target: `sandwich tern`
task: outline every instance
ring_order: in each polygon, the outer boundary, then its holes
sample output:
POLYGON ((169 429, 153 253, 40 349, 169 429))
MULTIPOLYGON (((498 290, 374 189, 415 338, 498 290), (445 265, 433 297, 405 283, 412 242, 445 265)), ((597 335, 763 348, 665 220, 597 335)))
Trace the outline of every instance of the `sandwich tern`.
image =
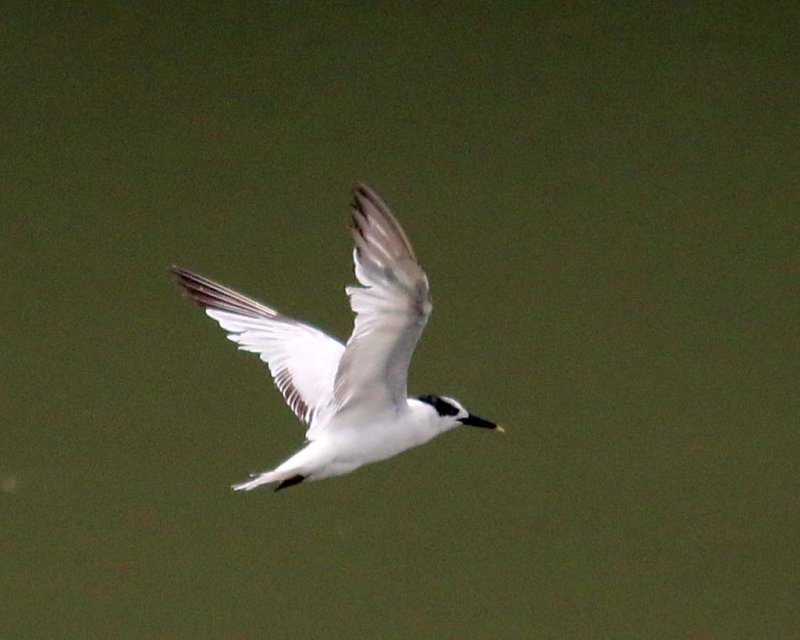
POLYGON ((224 329, 241 350, 257 353, 269 368, 274 382, 297 417, 308 425, 305 447, 272 470, 251 475, 250 480, 232 486, 237 490, 250 490, 264 484, 278 482, 276 491, 308 480, 316 480, 348 473, 361 466, 391 457, 462 424, 503 432, 501 426, 472 414, 452 397, 433 395, 407 397, 406 384, 410 360, 432 309, 427 276, 418 263, 408 238, 386 204, 367 185, 357 184, 351 209, 355 275, 361 286, 349 286, 345 289, 355 316, 354 329, 346 345, 310 325, 302 323, 192 271, 176 267, 170 269, 192 300, 224 329))

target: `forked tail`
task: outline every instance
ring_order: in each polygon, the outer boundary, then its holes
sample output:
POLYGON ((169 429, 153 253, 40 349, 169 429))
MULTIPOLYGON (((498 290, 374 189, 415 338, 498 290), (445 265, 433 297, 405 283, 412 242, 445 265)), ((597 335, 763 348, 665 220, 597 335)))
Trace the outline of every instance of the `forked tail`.
POLYGON ((249 491, 262 485, 280 481, 280 483, 274 491, 278 491, 285 488, 302 482, 306 477, 295 472, 285 472, 281 473, 276 470, 257 474, 253 474, 250 480, 242 483, 232 485, 232 488, 237 491, 249 491))

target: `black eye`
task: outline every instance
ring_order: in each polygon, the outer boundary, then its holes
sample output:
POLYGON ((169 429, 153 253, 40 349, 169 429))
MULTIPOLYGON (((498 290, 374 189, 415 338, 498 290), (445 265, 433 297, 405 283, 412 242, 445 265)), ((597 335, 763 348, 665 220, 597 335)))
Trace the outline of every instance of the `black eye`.
POLYGON ((418 396, 417 399, 433 406, 440 416, 451 416, 458 415, 459 409, 439 396, 428 395, 426 396, 418 396))

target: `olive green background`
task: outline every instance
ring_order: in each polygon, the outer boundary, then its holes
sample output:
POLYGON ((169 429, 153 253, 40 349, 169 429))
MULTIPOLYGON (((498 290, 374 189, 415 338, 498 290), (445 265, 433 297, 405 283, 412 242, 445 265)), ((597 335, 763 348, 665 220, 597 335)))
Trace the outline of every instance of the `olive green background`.
POLYGON ((0 395, 0 638, 626 638, 710 640, 800 638, 800 291, 800 12, 797 3, 177 3, 13 3, 0 7, 0 395), (372 184, 399 215, 431 279, 435 310, 410 373, 411 393, 447 393, 508 428, 505 437, 463 428, 394 459, 347 476, 280 492, 232 493, 229 484, 277 463, 301 445, 303 433, 255 356, 238 353, 215 324, 183 298, 167 273, 170 263, 192 268, 345 338, 352 322, 342 287, 353 281, 346 211, 355 180, 372 184))

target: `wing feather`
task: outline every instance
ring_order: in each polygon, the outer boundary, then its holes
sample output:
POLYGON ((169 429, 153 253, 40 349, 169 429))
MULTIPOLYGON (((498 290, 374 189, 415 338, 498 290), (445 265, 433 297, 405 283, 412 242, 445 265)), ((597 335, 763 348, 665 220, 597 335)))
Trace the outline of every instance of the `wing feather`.
POLYGON ((174 267, 171 270, 190 297, 227 331, 229 339, 238 344, 241 350, 257 353, 268 366, 274 381, 292 411, 302 420, 310 425, 316 415, 332 406, 335 375, 345 346, 314 327, 301 323, 216 282, 185 269, 174 267))
POLYGON ((377 406, 399 406, 407 400, 406 384, 410 360, 432 309, 427 276, 419 265, 407 236, 387 206, 373 190, 363 184, 356 186, 351 211, 355 274, 361 286, 346 287, 351 307, 356 315, 353 333, 347 344, 336 375, 334 395, 339 411, 354 401, 377 406))

